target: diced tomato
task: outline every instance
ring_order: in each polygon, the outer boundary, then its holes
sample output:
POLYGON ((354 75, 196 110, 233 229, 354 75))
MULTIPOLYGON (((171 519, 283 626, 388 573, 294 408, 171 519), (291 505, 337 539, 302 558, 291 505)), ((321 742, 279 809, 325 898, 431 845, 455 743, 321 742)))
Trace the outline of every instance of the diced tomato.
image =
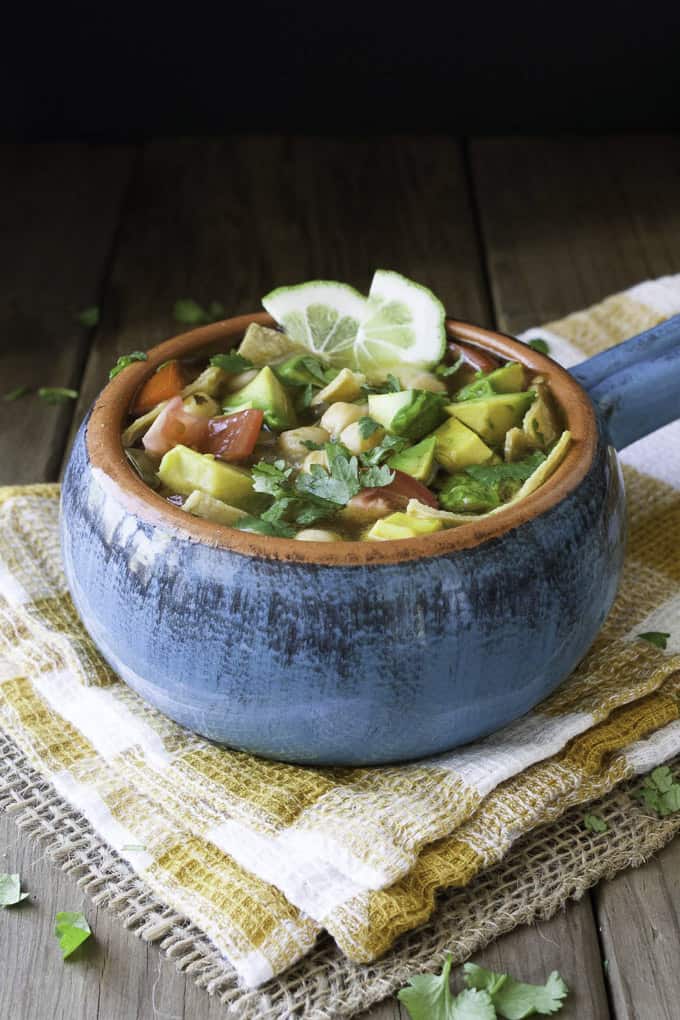
POLYGON ((184 407, 181 396, 177 396, 171 399, 144 436, 142 442, 147 452, 161 457, 173 447, 180 444, 203 451, 208 437, 208 419, 191 414, 184 407))
POLYGON ((447 354, 446 361, 452 364, 457 360, 462 357, 465 364, 470 366, 476 371, 481 371, 485 373, 493 371, 500 366, 500 362, 491 355, 480 348, 457 341, 450 341, 447 346, 447 354))
POLYGON ((155 407, 160 403, 179 395, 184 386, 184 376, 182 368, 179 362, 172 359, 163 365, 147 380, 138 393, 132 408, 132 414, 136 416, 143 414, 155 407))
POLYGON ((252 454, 263 424, 264 414, 261 409, 249 409, 208 420, 208 435, 205 450, 223 461, 230 462, 242 461, 252 454))
POLYGON ((376 518, 392 511, 405 509, 410 499, 415 499, 436 509, 439 505, 437 498, 427 487, 406 473, 395 469, 393 481, 387 486, 363 489, 359 494, 350 501, 350 505, 359 507, 368 513, 374 509, 376 518))

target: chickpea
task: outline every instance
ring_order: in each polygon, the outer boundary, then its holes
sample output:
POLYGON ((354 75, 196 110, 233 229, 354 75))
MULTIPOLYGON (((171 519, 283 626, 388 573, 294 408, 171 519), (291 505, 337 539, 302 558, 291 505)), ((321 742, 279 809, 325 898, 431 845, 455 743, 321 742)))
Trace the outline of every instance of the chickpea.
POLYGON ((253 368, 233 375, 229 375, 224 383, 223 388, 225 393, 234 393, 248 385, 259 373, 259 369, 253 368))
POLYGON ((330 434, 324 429, 318 426, 307 426, 282 432, 278 438, 278 445, 283 455, 293 460, 301 460, 305 458, 309 451, 304 445, 305 442, 311 442, 323 445, 330 440, 330 434))
POLYGON ((366 403, 361 405, 343 402, 334 402, 326 411, 320 420, 319 425, 334 437, 338 436, 349 424, 368 414, 368 407, 366 403))
POLYGON ((327 470, 329 470, 330 465, 325 450, 320 450, 318 451, 310 451, 304 459, 301 466, 301 470, 305 472, 310 472, 312 464, 319 464, 327 470))
POLYGON ((380 428, 376 429, 369 437, 362 437, 358 421, 355 421, 344 428, 340 434, 340 442, 344 444, 351 453, 357 455, 364 453, 372 449, 380 443, 385 435, 384 429, 380 428))
POLYGON ((335 532, 321 529, 307 528, 297 533, 295 539, 301 541, 327 542, 342 541, 342 537, 335 532))
POLYGON ((209 418, 217 416, 221 414, 221 408, 217 401, 204 393, 199 392, 191 395, 183 399, 183 407, 189 413, 197 417, 209 418))

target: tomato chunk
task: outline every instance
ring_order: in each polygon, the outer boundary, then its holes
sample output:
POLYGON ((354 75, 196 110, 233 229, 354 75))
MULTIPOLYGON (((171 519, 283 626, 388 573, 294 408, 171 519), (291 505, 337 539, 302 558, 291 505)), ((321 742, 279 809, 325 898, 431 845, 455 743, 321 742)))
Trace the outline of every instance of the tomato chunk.
POLYGON ((136 416, 145 413, 162 402, 179 395, 184 386, 184 376, 182 368, 178 361, 172 360, 163 365, 147 380, 138 393, 132 408, 132 414, 136 416))
POLYGON ((157 456, 162 456, 176 445, 180 444, 203 451, 208 435, 208 419, 199 417, 188 412, 184 407, 182 397, 176 396, 170 400, 159 416, 151 426, 142 439, 144 447, 148 452, 157 456))
POLYGON ((214 454, 217 458, 227 462, 236 462, 247 458, 252 454, 262 427, 264 416, 263 411, 258 409, 248 409, 232 414, 213 418, 208 420, 208 434, 205 451, 214 454))
POLYGON ((367 510, 375 508, 377 517, 392 511, 405 509, 410 499, 415 499, 436 509, 440 507, 437 498, 427 487, 406 473, 395 469, 393 481, 387 486, 363 489, 359 494, 351 500, 349 505, 360 507, 367 510))
POLYGON ((435 495, 424 485, 409 475, 399 470, 394 470, 395 478, 385 490, 389 493, 404 497, 407 501, 410 499, 415 499, 434 508, 438 508, 439 504, 435 495))

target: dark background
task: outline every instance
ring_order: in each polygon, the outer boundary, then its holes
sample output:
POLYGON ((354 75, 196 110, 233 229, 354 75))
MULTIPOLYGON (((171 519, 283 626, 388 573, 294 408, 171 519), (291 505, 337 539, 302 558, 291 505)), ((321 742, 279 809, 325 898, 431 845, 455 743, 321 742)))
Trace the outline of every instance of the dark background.
POLYGON ((5 139, 127 139, 176 134, 224 134, 242 130, 371 133, 439 130, 461 134, 580 132, 673 128, 680 122, 680 5, 607 3, 482 4, 478 2, 437 4, 276 3, 269 0, 219 6, 185 5, 170 8, 81 5, 5 9, 0 74, 0 136, 5 139))

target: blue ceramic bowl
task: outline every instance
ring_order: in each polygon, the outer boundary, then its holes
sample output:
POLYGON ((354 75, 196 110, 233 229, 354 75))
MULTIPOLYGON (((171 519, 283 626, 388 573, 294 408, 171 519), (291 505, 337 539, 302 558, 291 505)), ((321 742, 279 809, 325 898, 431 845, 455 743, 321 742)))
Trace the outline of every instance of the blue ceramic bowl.
POLYGON ((237 342, 250 321, 272 322, 259 313, 215 324, 165 342, 150 352, 148 361, 128 367, 105 388, 77 435, 63 485, 62 538, 66 574, 76 607, 100 651, 125 682, 168 716, 213 740, 272 758, 316 764, 364 765, 410 759, 441 752, 495 730, 530 709, 568 675, 592 643, 614 600, 624 554, 625 502, 615 449, 676 417, 680 384, 680 318, 586 363, 570 374, 543 355, 504 335, 449 320, 449 334, 520 362, 548 377, 575 440, 563 464, 546 484, 524 502, 484 521, 414 540, 379 543, 304 543, 233 531, 186 514, 149 490, 128 466, 119 437, 137 387, 167 358, 213 351, 237 342))

